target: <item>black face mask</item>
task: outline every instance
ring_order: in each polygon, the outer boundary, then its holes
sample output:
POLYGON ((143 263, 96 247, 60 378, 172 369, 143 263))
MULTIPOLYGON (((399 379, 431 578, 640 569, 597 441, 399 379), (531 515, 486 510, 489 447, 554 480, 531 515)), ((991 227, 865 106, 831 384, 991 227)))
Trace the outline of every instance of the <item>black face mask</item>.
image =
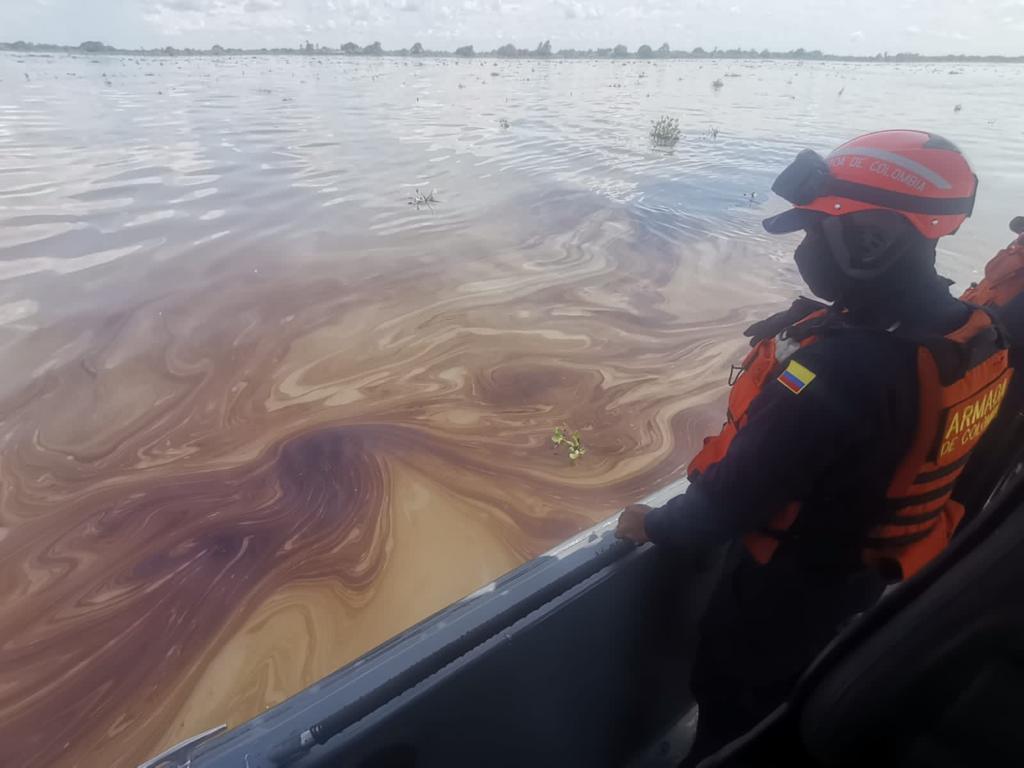
POLYGON ((887 325, 900 318, 907 292, 913 292, 935 280, 935 242, 926 240, 897 220, 887 221, 887 212, 869 212, 864 216, 849 219, 839 228, 840 219, 832 219, 808 228, 804 239, 795 251, 795 261, 802 278, 814 295, 844 308, 859 322, 887 325))
POLYGON ((828 244, 820 225, 807 230, 804 238, 794 253, 795 262, 802 278, 814 295, 823 300, 831 302, 839 299, 844 281, 842 272, 832 255, 828 244))

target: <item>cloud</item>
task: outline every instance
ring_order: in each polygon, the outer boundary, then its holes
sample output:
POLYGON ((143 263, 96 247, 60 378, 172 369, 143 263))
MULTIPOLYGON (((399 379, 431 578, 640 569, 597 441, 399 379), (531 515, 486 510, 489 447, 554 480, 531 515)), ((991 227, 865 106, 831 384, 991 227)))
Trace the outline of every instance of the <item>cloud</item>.
POLYGON ((208 4, 202 0, 166 0, 161 5, 169 10, 185 12, 204 12, 208 10, 208 4))
POLYGON ((257 13, 280 9, 282 5, 281 0, 247 0, 243 7, 246 13, 257 13))
POLYGON ((160 42, 201 48, 213 43, 243 46, 274 43, 283 32, 299 27, 301 21, 289 6, 295 0, 139 0, 144 9, 139 19, 158 32, 160 42))
POLYGON ((341 5, 342 11, 347 17, 353 21, 363 25, 370 21, 372 17, 370 5, 368 0, 342 0, 341 5))
POLYGON ((604 11, 593 4, 584 4, 575 0, 554 0, 553 5, 561 9, 566 19, 573 19, 596 20, 604 17, 604 11))
POLYGON ((76 43, 80 39, 99 39, 125 46, 206 48, 215 43, 230 47, 270 47, 295 45, 296 33, 311 25, 310 42, 336 45, 338 36, 380 41, 386 49, 408 47, 418 40, 430 49, 470 43, 484 51, 506 42, 531 49, 538 40, 550 38, 554 48, 596 48, 622 43, 634 51, 639 44, 666 41, 674 48, 729 47, 782 50, 801 47, 838 53, 873 54, 877 51, 912 50, 922 53, 1019 53, 1024 35, 1024 0, 897 0, 857 0, 857 20, 848 25, 833 24, 836 6, 853 5, 847 0, 809 4, 804 0, 471 0, 86 0, 0 0, 0 38, 76 43))

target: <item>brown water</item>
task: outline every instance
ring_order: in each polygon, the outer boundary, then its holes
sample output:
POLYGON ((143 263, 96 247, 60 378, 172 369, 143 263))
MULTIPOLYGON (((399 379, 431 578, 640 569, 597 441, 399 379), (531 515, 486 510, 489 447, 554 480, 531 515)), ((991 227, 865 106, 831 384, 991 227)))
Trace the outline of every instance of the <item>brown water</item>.
POLYGON ((478 62, 298 58, 146 59, 0 56, 0 715, 0 764, 15 766, 130 766, 197 730, 247 719, 519 563, 679 476, 700 438, 719 422, 726 371, 742 350, 741 328, 799 290, 789 257, 794 241, 764 237, 756 222, 782 206, 767 194, 773 174, 803 145, 823 149, 863 129, 926 126, 962 144, 983 180, 977 214, 942 254, 945 272, 968 281, 1003 240, 1024 173, 1021 118, 1015 106, 1024 67, 903 66, 732 63, 478 62), (649 122, 663 112, 680 117, 685 138, 672 152, 654 151, 645 137, 649 122), (574 467, 550 446, 552 429, 563 423, 580 430, 589 453, 574 467), (418 208, 407 201, 417 188, 440 202, 418 208))

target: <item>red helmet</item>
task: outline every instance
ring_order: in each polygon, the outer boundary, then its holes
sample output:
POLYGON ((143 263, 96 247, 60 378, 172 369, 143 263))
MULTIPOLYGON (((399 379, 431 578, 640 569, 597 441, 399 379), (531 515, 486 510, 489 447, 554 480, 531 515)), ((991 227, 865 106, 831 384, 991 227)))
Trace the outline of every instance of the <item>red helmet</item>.
POLYGON ((775 234, 803 229, 822 215, 841 216, 867 210, 887 210, 900 214, 927 239, 935 239, 955 232, 973 210, 977 180, 966 159, 956 146, 940 136, 919 131, 891 130, 866 134, 843 144, 824 159, 811 150, 804 150, 776 180, 771 189, 797 207, 764 221, 765 230, 775 234))

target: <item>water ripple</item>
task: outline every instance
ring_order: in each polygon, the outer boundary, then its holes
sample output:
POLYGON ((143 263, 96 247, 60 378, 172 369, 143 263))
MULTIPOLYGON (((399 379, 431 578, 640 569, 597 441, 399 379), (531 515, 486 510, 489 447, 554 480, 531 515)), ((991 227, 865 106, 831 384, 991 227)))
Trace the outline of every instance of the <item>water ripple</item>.
POLYGON ((727 372, 745 345, 738 331, 797 292, 792 239, 765 236, 759 220, 784 206, 768 193, 773 176, 802 147, 824 150, 858 132, 894 126, 924 126, 961 144, 982 180, 976 215, 940 252, 942 269, 963 282, 1005 241, 1024 175, 1019 65, 968 65, 953 79, 935 65, 756 62, 558 62, 361 58, 0 56, 0 559, 0 765, 127 767, 204 728, 249 717, 567 535, 679 476, 703 435, 718 426, 727 372), (550 431, 565 422, 583 430, 589 454, 577 467, 551 451, 550 431), (671 150, 651 147, 648 128, 661 114, 679 118, 683 136, 671 150), (48 725, 61 712, 59 739, 48 725))

